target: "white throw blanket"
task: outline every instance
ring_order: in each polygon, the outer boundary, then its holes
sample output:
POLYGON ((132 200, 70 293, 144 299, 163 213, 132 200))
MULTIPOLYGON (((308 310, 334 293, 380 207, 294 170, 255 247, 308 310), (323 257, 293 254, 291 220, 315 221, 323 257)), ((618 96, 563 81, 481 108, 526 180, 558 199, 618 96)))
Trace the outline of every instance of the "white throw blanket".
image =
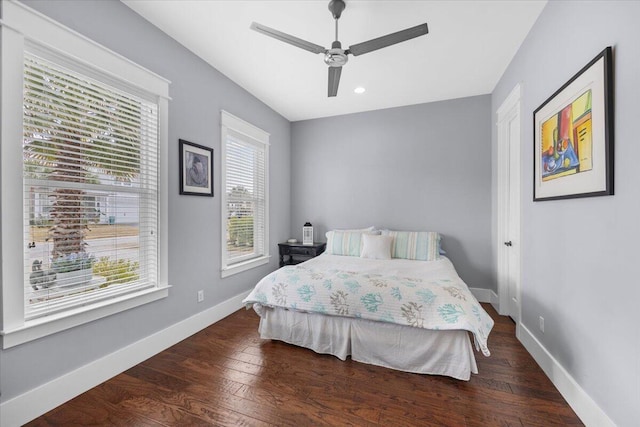
POLYGON ((377 260, 364 260, 360 258, 337 256, 340 262, 331 264, 325 260, 336 255, 323 255, 311 261, 295 266, 286 266, 264 277, 243 302, 248 307, 254 304, 292 309, 300 311, 366 319, 435 330, 468 330, 474 335, 476 344, 485 356, 490 356, 486 341, 494 323, 457 274, 449 260, 445 258, 437 261, 377 260), (355 263, 352 269, 341 258, 355 263), (375 268, 369 268, 367 262, 374 264, 375 268))

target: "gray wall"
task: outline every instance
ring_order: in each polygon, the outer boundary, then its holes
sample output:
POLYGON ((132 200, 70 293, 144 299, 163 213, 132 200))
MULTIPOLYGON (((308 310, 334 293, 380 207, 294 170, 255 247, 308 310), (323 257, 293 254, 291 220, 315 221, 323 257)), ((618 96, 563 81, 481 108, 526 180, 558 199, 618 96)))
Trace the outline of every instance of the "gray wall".
POLYGON ((474 97, 311 120, 292 123, 291 236, 301 240, 302 226, 307 220, 314 224, 315 240, 326 241, 324 234, 329 229, 374 226, 402 230, 438 231, 444 235, 443 246, 454 263, 460 275, 470 287, 495 289, 492 270, 491 241, 491 162, 490 95, 474 97))
MULTIPOLYGON (((640 14, 640 2, 567 2, 551 1, 546 7, 492 94, 492 111, 496 111, 516 83, 522 84, 523 179, 522 188, 522 322, 616 424, 623 426, 637 425, 640 418, 640 341, 638 337, 640 289, 638 275, 638 254, 640 203, 638 160, 640 156, 638 138, 640 55, 640 26, 636 25, 640 14), (615 196, 556 201, 532 202, 533 162, 531 146, 533 139, 532 112, 580 69, 608 45, 614 46, 615 107, 615 196), (545 317, 545 334, 538 331, 538 316, 545 317), (553 238, 554 244, 549 246, 549 237, 553 238)), ((492 157, 496 159, 496 136, 494 131, 492 157)))
POLYGON ((172 287, 168 298, 0 352, 0 387, 2 402, 198 313, 250 288, 264 275, 277 268, 277 255, 267 265, 220 280, 220 132, 219 121, 221 108, 258 126, 271 134, 270 162, 270 235, 273 243, 288 238, 290 220, 290 123, 118 1, 27 1, 26 4, 170 80, 169 145, 169 282, 172 287), (215 198, 179 196, 178 155, 178 138, 215 148, 215 198), (205 291, 205 303, 197 304, 196 293, 200 288, 205 291))

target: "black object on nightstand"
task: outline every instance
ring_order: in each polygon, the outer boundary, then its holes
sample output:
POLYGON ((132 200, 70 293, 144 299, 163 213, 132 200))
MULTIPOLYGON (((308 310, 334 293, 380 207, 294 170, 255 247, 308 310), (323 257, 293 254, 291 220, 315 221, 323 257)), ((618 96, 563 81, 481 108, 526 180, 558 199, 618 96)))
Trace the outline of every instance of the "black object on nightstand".
POLYGON ((282 267, 285 265, 294 265, 310 259, 319 255, 325 251, 326 243, 322 243, 314 242, 313 245, 304 245, 301 243, 293 243, 286 242, 278 244, 279 248, 279 266, 282 267), (285 256, 289 258, 285 262, 285 256))

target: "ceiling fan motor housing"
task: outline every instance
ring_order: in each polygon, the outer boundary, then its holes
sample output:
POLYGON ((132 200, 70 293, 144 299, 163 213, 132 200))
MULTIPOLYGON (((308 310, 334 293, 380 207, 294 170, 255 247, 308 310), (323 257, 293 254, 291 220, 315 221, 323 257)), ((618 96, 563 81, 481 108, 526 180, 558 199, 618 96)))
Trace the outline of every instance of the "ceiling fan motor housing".
POLYGON ((338 41, 334 41, 332 44, 332 48, 327 51, 324 58, 324 62, 328 65, 334 67, 340 67, 347 63, 348 57, 344 50, 341 47, 341 43, 338 41))
POLYGON ((346 6, 344 1, 342 0, 331 0, 329 3, 328 8, 332 14, 333 18, 335 19, 339 19, 343 10, 344 10, 346 6))

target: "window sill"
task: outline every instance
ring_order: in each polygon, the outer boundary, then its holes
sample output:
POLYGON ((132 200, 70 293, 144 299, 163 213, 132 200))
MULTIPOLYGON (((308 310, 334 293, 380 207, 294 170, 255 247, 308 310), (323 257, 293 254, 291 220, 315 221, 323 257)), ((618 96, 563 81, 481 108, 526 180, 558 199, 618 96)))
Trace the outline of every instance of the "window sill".
POLYGON ((225 268, 221 269, 221 277, 223 278, 228 277, 233 275, 268 263, 270 259, 270 255, 266 255, 261 257, 247 261, 241 262, 225 268))
POLYGON ((27 321, 20 327, 0 332, 2 336, 2 348, 6 349, 86 323, 114 314, 154 301, 167 297, 169 286, 147 289, 132 294, 128 294, 112 299, 56 314, 27 321))

